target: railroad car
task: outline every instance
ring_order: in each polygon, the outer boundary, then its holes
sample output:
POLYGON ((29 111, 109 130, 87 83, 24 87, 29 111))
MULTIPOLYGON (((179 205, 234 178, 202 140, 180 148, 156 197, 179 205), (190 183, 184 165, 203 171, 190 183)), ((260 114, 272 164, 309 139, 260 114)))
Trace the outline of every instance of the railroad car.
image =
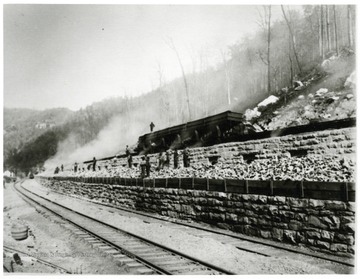
POLYGON ((236 135, 244 133, 244 118, 243 114, 229 111, 225 111, 225 112, 214 115, 182 124, 157 131, 145 134, 139 137, 136 152, 139 153, 150 153, 164 151, 170 148, 173 149, 177 148, 182 149, 186 147, 205 146, 223 142, 224 140, 236 135))
MULTIPOLYGON (((169 149, 182 149, 186 147, 193 147, 208 146, 216 144, 237 141, 257 140, 276 136, 280 136, 333 129, 352 127, 356 127, 356 118, 348 118, 336 120, 324 121, 314 121, 304 125, 295 126, 274 130, 268 130, 256 132, 253 126, 245 121, 243 114, 229 111, 175 126, 145 134, 139 137, 133 152, 131 152, 133 156, 148 153, 156 153, 161 151, 165 151, 169 149)), ((127 157, 125 153, 99 159, 99 161, 104 161, 116 158, 122 158, 127 157)), ((92 160, 82 162, 86 164, 93 162, 92 160)))

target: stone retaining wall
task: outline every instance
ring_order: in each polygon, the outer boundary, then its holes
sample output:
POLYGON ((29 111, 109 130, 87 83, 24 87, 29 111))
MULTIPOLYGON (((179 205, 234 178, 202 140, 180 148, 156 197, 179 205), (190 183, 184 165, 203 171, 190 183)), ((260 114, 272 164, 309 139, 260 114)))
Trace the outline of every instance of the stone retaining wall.
MULTIPOLYGON (((221 157, 229 161, 242 158, 246 160, 251 159, 264 159, 278 157, 282 157, 311 155, 324 157, 328 156, 355 160, 356 132, 356 128, 344 128, 342 129, 321 131, 317 132, 305 133, 296 135, 276 136, 269 138, 258 140, 251 140, 243 142, 236 142, 220 144, 208 147, 204 147, 190 148, 190 163, 200 162, 209 163, 216 162, 217 158, 221 157)), ((158 154, 149 154, 150 162, 155 164, 158 154)), ((120 165, 127 166, 127 158, 120 158, 117 163, 120 165)), ((136 164, 141 161, 141 156, 134 156, 133 161, 136 164)), ((179 152, 179 165, 183 166, 182 157, 182 149, 179 152)), ((172 157, 170 163, 172 164, 172 157)))
POLYGON ((198 220, 218 225, 218 226, 253 236, 306 246, 319 250, 341 255, 350 255, 355 253, 355 202, 349 202, 309 199, 288 197, 230 193, 194 190, 157 188, 86 183, 43 179, 39 179, 43 185, 63 194, 74 196, 84 199, 114 206, 131 208, 137 210, 157 212, 162 215, 176 218, 198 220))
POLYGON ((244 142, 237 142, 217 145, 209 147, 190 149, 191 153, 190 158, 194 161, 207 160, 212 157, 217 156, 230 159, 242 156, 246 159, 247 155, 254 155, 255 159, 263 159, 286 156, 298 156, 300 150, 302 151, 301 156, 305 154, 323 156, 336 156, 340 158, 355 158, 356 132, 356 128, 344 128, 346 129, 331 130, 295 135, 290 135, 278 137, 275 134, 274 137, 260 140, 252 140, 244 142))

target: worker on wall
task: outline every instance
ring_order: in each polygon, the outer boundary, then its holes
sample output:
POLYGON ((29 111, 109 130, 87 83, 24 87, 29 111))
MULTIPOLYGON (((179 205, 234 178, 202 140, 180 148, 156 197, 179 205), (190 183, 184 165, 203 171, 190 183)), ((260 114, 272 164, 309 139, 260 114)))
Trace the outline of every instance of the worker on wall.
POLYGON ((96 162, 97 162, 95 157, 93 157, 93 161, 92 165, 93 167, 93 171, 96 171, 96 162))
POLYGON ((150 167, 151 169, 150 159, 146 154, 145 156, 145 160, 146 172, 146 176, 149 177, 150 177, 150 167))
POLYGON ((152 121, 150 124, 150 131, 153 132, 153 130, 155 126, 155 125, 152 121))
POLYGON ((174 151, 174 167, 175 169, 178 168, 178 159, 179 153, 178 155, 178 150, 177 147, 174 151))

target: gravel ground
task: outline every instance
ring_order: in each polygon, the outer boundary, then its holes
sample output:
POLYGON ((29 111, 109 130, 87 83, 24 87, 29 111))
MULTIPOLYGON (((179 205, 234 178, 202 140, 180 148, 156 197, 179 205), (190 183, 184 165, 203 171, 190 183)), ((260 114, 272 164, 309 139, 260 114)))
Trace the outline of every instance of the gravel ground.
POLYGON ((153 222, 145 221, 139 217, 129 216, 125 213, 121 214, 115 210, 104 210, 105 207, 76 199, 75 203, 73 198, 50 192, 41 186, 34 180, 26 180, 23 185, 35 192, 45 195, 50 199, 63 204, 76 210, 90 215, 110 224, 127 230, 132 233, 145 237, 169 247, 182 252, 232 271, 238 274, 332 274, 337 272, 332 268, 326 268, 324 264, 320 266, 316 260, 312 262, 284 257, 266 257, 243 251, 235 248, 235 246, 228 244, 224 244, 217 240, 210 237, 198 236, 191 233, 191 229, 180 230, 161 224, 161 222, 153 222))
MULTIPOLYGON (((127 274, 123 267, 120 267, 109 257, 92 248, 89 244, 79 239, 68 230, 61 226, 62 221, 58 218, 50 215, 38 207, 35 208, 24 201, 13 188, 13 183, 6 185, 6 189, 4 189, 3 228, 3 245, 26 253, 34 257, 18 253, 23 262, 22 266, 17 264, 13 265, 15 273, 59 273, 59 271, 43 264, 37 263, 34 258, 35 257, 59 266, 73 273, 80 274, 127 274), (12 238, 11 233, 11 228, 14 223, 28 225, 30 233, 28 238, 24 240, 18 241, 12 238)), ((14 253, 4 252, 4 264, 8 270, 11 270, 10 263, 14 253)))

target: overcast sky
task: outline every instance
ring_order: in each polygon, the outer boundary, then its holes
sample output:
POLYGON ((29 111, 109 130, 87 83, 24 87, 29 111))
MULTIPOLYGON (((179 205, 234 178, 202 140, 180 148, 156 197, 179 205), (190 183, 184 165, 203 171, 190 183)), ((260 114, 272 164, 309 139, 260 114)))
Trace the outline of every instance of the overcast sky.
MULTIPOLYGON (((172 37, 188 71, 191 69, 191 57, 201 49, 207 49, 210 62, 219 58, 220 49, 238 41, 245 35, 250 35, 258 29, 257 23, 258 13, 255 6, 153 6, 95 5, 4 5, 4 107, 24 107, 38 109, 65 107, 75 110, 108 97, 127 94, 133 96, 148 92, 157 85, 157 62, 162 66, 166 81, 182 75, 175 55, 165 42, 165 38, 172 37)), ((282 15, 279 6, 273 8, 273 17, 278 18, 282 15)))

